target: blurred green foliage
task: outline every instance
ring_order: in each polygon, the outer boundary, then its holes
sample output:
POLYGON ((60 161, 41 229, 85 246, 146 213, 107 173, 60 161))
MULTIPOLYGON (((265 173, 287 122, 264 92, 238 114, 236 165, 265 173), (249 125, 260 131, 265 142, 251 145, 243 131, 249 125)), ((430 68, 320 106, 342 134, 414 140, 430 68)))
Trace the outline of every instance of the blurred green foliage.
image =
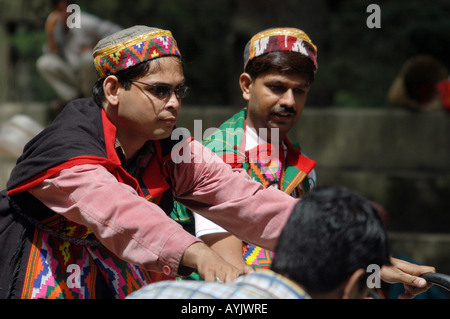
MULTIPOLYGON (((125 1, 121 0, 78 0, 81 9, 117 23, 125 27, 141 24, 168 29, 172 31, 184 56, 186 77, 193 90, 185 105, 231 105, 239 107, 243 104, 237 80, 242 68, 242 55, 245 44, 254 33, 268 27, 281 26, 297 27, 306 31, 318 47, 319 69, 307 103, 312 106, 347 106, 351 107, 376 106, 385 106, 387 90, 406 59, 417 54, 431 54, 450 67, 449 45, 450 41, 450 0, 388 0, 378 1, 334 0, 244 0, 166 0, 162 1, 146 0, 125 1), (381 29, 369 29, 365 23, 369 14, 365 10, 370 3, 377 3, 381 9, 381 29)), ((29 72, 27 76, 19 76, 15 88, 19 93, 13 96, 18 99, 50 100, 55 96, 36 71, 34 62, 40 54, 45 38, 43 30, 44 20, 35 25, 17 23, 11 41, 14 63, 23 64, 22 68, 15 68, 15 72, 29 72)))

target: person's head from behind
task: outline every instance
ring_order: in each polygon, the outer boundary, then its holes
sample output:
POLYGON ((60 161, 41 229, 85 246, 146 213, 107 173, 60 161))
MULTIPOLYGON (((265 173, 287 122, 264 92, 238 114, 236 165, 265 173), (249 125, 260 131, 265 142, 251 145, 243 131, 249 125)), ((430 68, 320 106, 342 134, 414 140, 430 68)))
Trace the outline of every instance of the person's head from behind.
POLYGON ((75 4, 75 1, 71 0, 52 0, 51 2, 53 10, 63 13, 65 13, 67 10, 67 6, 71 4, 75 4))
POLYGON ((367 277, 373 273, 367 271, 367 266, 374 264, 380 267, 389 264, 389 252, 387 235, 377 212, 369 200, 343 187, 324 187, 311 191, 297 204, 278 241, 272 266, 272 270, 289 278, 299 284, 314 298, 358 298, 365 297, 369 291, 366 283, 367 277))
POLYGON ((75 1, 67 0, 52 0, 52 13, 58 15, 61 20, 61 22, 64 22, 64 25, 66 29, 68 29, 68 25, 67 25, 66 21, 72 13, 72 10, 68 9, 69 5, 74 4, 75 4, 75 1))
POLYGON ((434 57, 427 55, 419 55, 412 58, 405 63, 401 71, 401 74, 404 79, 404 85, 407 96, 417 103, 418 108, 426 108, 428 103, 439 97, 437 87, 438 83, 448 78, 448 72, 445 65, 434 57))
POLYGON ((247 119, 247 124, 256 129, 257 133, 262 127, 268 129, 268 134, 270 139, 270 129, 279 129, 278 137, 281 141, 295 124, 302 113, 310 87, 317 70, 317 49, 306 33, 301 30, 293 28, 274 28, 260 32, 253 36, 247 44, 244 51, 244 71, 241 75, 239 81, 244 99, 248 102, 247 119))
POLYGON ((118 32, 101 40, 94 49, 94 62, 100 78, 94 86, 93 91, 94 98, 98 104, 102 105, 109 117, 118 128, 118 135, 137 141, 157 140, 169 137, 176 122, 181 105, 181 99, 187 95, 188 91, 185 81, 180 53, 177 44, 170 31, 143 26, 136 26, 118 32))

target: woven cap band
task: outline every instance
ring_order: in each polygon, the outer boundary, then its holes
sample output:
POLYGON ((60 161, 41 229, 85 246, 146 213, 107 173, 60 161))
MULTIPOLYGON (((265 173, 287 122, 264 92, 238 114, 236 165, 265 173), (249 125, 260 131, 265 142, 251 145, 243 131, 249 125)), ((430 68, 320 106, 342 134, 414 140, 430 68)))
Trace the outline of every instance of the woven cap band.
POLYGON ((273 28, 260 32, 253 36, 247 44, 244 53, 244 71, 249 61, 264 54, 280 51, 287 51, 300 53, 310 59, 314 66, 314 72, 316 72, 318 67, 317 62, 317 47, 312 42, 307 34, 301 30, 294 28, 273 28))
POLYGON ((146 61, 165 56, 181 56, 177 44, 170 31, 142 26, 137 26, 117 32, 101 40, 94 49, 94 63, 99 76, 103 78, 134 66, 146 61))

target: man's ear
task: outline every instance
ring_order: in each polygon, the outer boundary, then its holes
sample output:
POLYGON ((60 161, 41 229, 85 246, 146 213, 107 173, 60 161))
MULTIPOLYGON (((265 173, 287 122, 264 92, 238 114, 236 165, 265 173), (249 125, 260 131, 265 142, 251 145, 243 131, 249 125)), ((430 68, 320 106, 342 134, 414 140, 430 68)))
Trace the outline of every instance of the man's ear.
POLYGON ((345 284, 342 298, 345 299, 358 299, 366 297, 365 293, 367 289, 364 289, 367 287, 361 287, 361 279, 363 275, 364 277, 365 271, 363 268, 359 268, 351 275, 345 284))
POLYGON ((240 76, 239 81, 240 87, 242 91, 242 95, 245 100, 248 101, 249 101, 251 93, 250 95, 250 92, 251 86, 253 82, 251 76, 247 73, 242 73, 240 76))
POLYGON ((103 85, 104 94, 106 99, 110 105, 117 106, 119 102, 119 90, 121 86, 119 82, 117 77, 113 75, 111 75, 106 78, 105 79, 103 85))

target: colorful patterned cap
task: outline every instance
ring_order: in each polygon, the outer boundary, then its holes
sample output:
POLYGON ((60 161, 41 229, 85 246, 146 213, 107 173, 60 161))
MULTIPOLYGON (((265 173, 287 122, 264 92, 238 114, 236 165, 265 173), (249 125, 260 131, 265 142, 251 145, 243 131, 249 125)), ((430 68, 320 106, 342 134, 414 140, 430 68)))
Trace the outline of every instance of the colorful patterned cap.
POLYGON ((99 76, 103 78, 129 68, 143 62, 165 56, 181 56, 175 40, 170 31, 139 25, 122 30, 100 40, 93 51, 94 63, 99 76))
POLYGON ((244 71, 249 61, 264 54, 280 51, 288 51, 300 53, 310 59, 314 66, 314 72, 316 72, 318 67, 317 60, 317 47, 312 42, 307 34, 300 29, 292 28, 272 28, 260 32, 253 36, 247 44, 244 51, 244 71))

